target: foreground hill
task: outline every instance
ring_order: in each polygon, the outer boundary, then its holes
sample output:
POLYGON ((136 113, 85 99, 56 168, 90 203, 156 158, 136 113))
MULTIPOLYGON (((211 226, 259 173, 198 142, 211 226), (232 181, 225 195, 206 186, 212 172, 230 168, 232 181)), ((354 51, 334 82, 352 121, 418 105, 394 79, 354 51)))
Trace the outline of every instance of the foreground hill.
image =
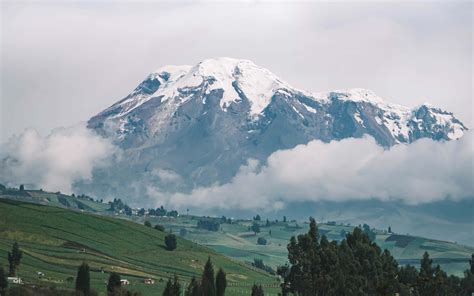
POLYGON ((275 279, 267 274, 251 268, 242 263, 235 262, 207 248, 178 237, 178 248, 172 252, 164 249, 164 232, 122 219, 101 216, 54 207, 9 200, 0 199, 0 264, 7 267, 7 253, 15 240, 19 242, 24 254, 18 275, 27 283, 38 284, 60 288, 72 288, 78 266, 85 260, 91 267, 91 282, 93 287, 104 296, 106 288, 105 282, 112 271, 117 272, 130 281, 129 290, 141 291, 145 295, 160 295, 166 280, 174 274, 179 275, 182 283, 189 282, 191 277, 200 275, 207 257, 210 256, 216 268, 221 267, 227 272, 227 278, 230 284, 227 295, 239 295, 242 290, 248 291, 252 283, 275 284, 275 279), (145 285, 142 281, 146 278, 156 279, 156 285, 145 285), (42 278, 38 278, 38 272, 45 273, 42 278))

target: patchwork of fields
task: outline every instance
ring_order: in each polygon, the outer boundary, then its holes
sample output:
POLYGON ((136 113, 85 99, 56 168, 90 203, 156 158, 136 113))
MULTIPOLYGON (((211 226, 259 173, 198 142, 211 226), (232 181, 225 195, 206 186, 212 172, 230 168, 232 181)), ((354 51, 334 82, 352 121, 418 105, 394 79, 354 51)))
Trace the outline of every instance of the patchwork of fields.
MULTIPOLYGON (((265 221, 260 221, 261 227, 261 232, 256 234, 248 230, 254 221, 248 220, 237 220, 230 224, 221 224, 220 230, 216 232, 199 229, 196 226, 198 217, 188 216, 182 216, 175 219, 171 218, 146 218, 154 224, 160 224, 178 234, 182 229, 186 229, 185 238, 207 246, 218 252, 235 259, 247 262, 253 262, 254 258, 262 259, 265 264, 274 267, 284 264, 287 258, 287 252, 286 247, 291 236, 307 232, 308 224, 304 222, 280 222, 276 223, 272 222, 270 226, 265 226, 265 221), (258 236, 266 239, 267 245, 257 245, 258 236)), ((383 231, 377 231, 375 242, 383 249, 388 249, 401 264, 418 265, 423 254, 426 250, 434 260, 434 264, 440 264, 447 273, 462 276, 464 271, 469 268, 469 260, 474 252, 474 248, 454 243, 406 235, 390 234, 383 231)), ((331 240, 341 240, 345 234, 352 231, 355 226, 326 224, 318 224, 320 233, 325 235, 331 240)), ((143 218, 136 219, 142 222, 143 218)))
POLYGON ((130 281, 130 290, 140 291, 145 295, 160 295, 166 280, 174 274, 178 274, 183 285, 193 276, 200 276, 206 260, 210 255, 216 269, 221 267, 226 271, 229 284, 228 295, 248 295, 252 283, 261 283, 268 287, 266 291, 276 296, 278 290, 276 278, 240 262, 232 260, 205 247, 178 237, 178 248, 171 252, 164 249, 164 237, 167 233, 126 220, 52 207, 0 199, 0 265, 7 266, 7 254, 14 241, 18 241, 24 253, 19 274, 26 283, 37 283, 60 288, 73 288, 78 265, 85 261, 91 266, 91 282, 94 289, 105 295, 106 282, 110 272, 117 272, 130 281), (156 285, 146 285, 142 282, 146 278, 156 279, 156 285), (45 274, 42 278, 38 278, 38 271, 45 274))

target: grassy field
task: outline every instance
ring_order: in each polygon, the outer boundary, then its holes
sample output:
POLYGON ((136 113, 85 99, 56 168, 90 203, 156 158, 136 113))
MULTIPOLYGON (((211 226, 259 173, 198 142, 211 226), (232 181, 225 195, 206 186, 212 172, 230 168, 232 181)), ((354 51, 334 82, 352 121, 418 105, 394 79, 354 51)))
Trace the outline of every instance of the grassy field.
MULTIPOLYGON (((217 253, 222 254, 239 262, 248 263, 252 262, 255 258, 262 259, 265 264, 274 268, 285 263, 287 258, 286 246, 291 236, 306 232, 308 226, 306 222, 273 222, 267 228, 264 221, 259 222, 261 226, 261 232, 256 235, 247 228, 254 222, 249 220, 235 220, 230 224, 221 224, 220 230, 216 232, 203 230, 196 227, 197 221, 202 218, 194 216, 182 215, 177 218, 157 217, 145 217, 120 215, 119 218, 130 219, 142 225, 144 220, 148 220, 153 224, 160 224, 175 234, 179 234, 181 229, 187 229, 184 238, 213 249, 217 253), (267 245, 257 245, 258 236, 267 239, 267 245)), ((413 236, 396 234, 388 234, 383 231, 377 231, 376 243, 383 248, 387 248, 401 264, 407 264, 418 265, 424 252, 428 251, 436 264, 440 264, 445 271, 462 277, 464 270, 468 268, 468 260, 474 251, 473 247, 454 243, 413 236)), ((12 195, 4 195, 0 197, 80 210, 91 212, 111 217, 111 212, 107 211, 110 205, 83 198, 73 197, 67 195, 36 190, 26 190, 23 195, 11 190, 12 195)), ((324 234, 331 240, 342 240, 344 233, 351 232, 354 226, 347 225, 334 225, 319 223, 320 234, 324 234)))
MULTIPOLYGON (((196 227, 197 221, 201 218, 190 216, 182 216, 175 219, 169 218, 146 218, 154 224, 162 224, 167 230, 171 229, 175 233, 179 233, 182 228, 186 229, 185 238, 209 247, 222 254, 240 261, 251 262, 256 258, 263 260, 265 264, 274 267, 284 264, 287 258, 287 252, 286 247, 291 236, 307 232, 308 224, 304 222, 273 223, 266 228, 264 220, 260 222, 262 231, 256 235, 247 229, 254 221, 246 220, 237 220, 230 224, 221 224, 221 229, 216 232, 203 230, 196 227), (267 239, 267 245, 257 245, 258 236, 267 239)), ((391 234, 381 231, 377 231, 376 242, 382 249, 388 249, 401 264, 409 264, 417 266, 424 252, 428 251, 435 264, 440 264, 445 271, 462 277, 464 270, 469 268, 469 260, 474 252, 474 248, 449 242, 405 235, 391 234)), ((324 234, 331 240, 340 240, 344 237, 344 233, 351 232, 355 226, 341 225, 332 225, 320 223, 319 228, 320 234, 324 234)), ((135 218, 141 223, 145 218, 135 218)))
MULTIPOLYGON (((90 265, 92 271, 91 276, 93 288, 105 296, 106 282, 110 272, 115 271, 131 282, 130 290, 140 291, 145 295, 160 295, 166 280, 174 274, 179 275, 183 285, 193 276, 200 276, 206 259, 210 255, 216 269, 221 267, 226 271, 229 285, 226 295, 248 295, 252 283, 261 283, 268 287, 277 283, 274 277, 217 253, 208 248, 178 237, 178 248, 174 251, 167 251, 164 247, 164 237, 166 233, 123 219, 102 216, 54 207, 0 199, 0 264, 7 267, 7 254, 14 241, 18 241, 24 254, 18 275, 27 283, 40 283, 61 288, 72 288, 74 284, 73 278, 76 274, 78 266, 84 261, 90 265), (156 285, 143 285, 144 278, 152 278, 156 280, 156 285), (42 279, 38 278, 37 271, 46 274, 42 279)), ((271 295, 277 295, 278 289, 269 287, 265 289, 271 295)))

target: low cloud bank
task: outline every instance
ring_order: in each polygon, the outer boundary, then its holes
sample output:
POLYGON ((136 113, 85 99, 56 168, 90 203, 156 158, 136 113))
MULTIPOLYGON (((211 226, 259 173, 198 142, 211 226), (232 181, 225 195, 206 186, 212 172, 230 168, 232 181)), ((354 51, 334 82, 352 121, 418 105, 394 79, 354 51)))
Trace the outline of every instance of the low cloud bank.
POLYGON ((27 129, 21 134, 13 137, 1 147, 0 158, 0 181, 16 187, 19 183, 47 190, 59 190, 66 193, 71 193, 74 182, 81 180, 91 180, 93 168, 106 166, 118 150, 112 143, 87 129, 83 124, 72 127, 55 129, 48 136, 42 137, 35 129, 27 129))
POLYGON ((457 200, 474 197, 473 177, 473 132, 468 132, 460 140, 448 142, 438 142, 427 139, 419 140, 409 145, 401 144, 386 150, 376 144, 375 140, 369 137, 358 139, 353 138, 325 143, 316 140, 304 145, 300 145, 292 149, 277 151, 270 156, 266 165, 262 165, 251 159, 228 184, 196 188, 189 194, 176 193, 167 196, 167 202, 176 207, 189 207, 233 209, 258 209, 277 210, 294 201, 344 201, 373 199, 402 201, 408 204, 417 204, 449 199, 457 200))

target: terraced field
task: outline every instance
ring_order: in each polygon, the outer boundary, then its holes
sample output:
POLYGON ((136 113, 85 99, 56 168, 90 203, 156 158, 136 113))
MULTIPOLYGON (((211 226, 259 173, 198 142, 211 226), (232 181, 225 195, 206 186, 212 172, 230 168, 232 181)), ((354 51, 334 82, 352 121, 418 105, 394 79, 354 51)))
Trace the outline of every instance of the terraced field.
POLYGON ((198 276, 202 273, 203 265, 210 255, 216 269, 221 266, 226 271, 229 284, 228 295, 248 295, 252 283, 261 283, 269 287, 265 290, 276 296, 278 288, 271 288, 277 284, 276 279, 268 274, 252 268, 240 262, 232 260, 207 248, 178 237, 178 248, 171 252, 164 249, 164 237, 166 233, 123 219, 107 217, 53 207, 8 200, 0 199, 0 264, 7 267, 7 254, 14 241, 18 241, 24 254, 19 273, 26 283, 40 283, 61 288, 72 288, 78 266, 84 261, 90 265, 92 271, 91 276, 92 286, 104 296, 106 288, 105 284, 110 272, 115 271, 131 282, 130 290, 140 291, 145 295, 159 295, 166 280, 174 274, 178 274, 184 286, 192 276, 198 276), (157 284, 153 285, 142 284, 144 278, 154 278, 157 284), (41 272, 46 275, 39 279, 36 272, 41 272))
MULTIPOLYGON (((199 217, 183 216, 176 219, 166 218, 147 218, 155 224, 160 224, 178 234, 182 228, 186 229, 185 238, 207 246, 229 257, 246 262, 253 262, 254 258, 262 259, 264 263, 273 267, 284 264, 287 258, 287 252, 286 247, 291 236, 307 232, 308 224, 304 222, 273 223, 266 228, 264 220, 260 222, 262 231, 256 235, 248 230, 253 221, 247 220, 237 220, 230 224, 221 224, 220 230, 216 232, 197 229, 196 224, 199 217), (267 239, 267 245, 257 245, 258 236, 267 239)), ((401 264, 409 264, 417 266, 424 252, 428 251, 435 264, 440 264, 445 271, 462 277, 464 270, 469 269, 469 260, 474 252, 474 248, 450 242, 436 240, 413 236, 394 234, 389 234, 383 231, 377 231, 375 242, 383 249, 387 248, 401 264)), ((319 228, 320 234, 324 234, 331 240, 341 240, 345 233, 353 231, 354 226, 342 225, 332 225, 320 223, 319 228)), ((136 218, 140 223, 144 218, 136 218)))

